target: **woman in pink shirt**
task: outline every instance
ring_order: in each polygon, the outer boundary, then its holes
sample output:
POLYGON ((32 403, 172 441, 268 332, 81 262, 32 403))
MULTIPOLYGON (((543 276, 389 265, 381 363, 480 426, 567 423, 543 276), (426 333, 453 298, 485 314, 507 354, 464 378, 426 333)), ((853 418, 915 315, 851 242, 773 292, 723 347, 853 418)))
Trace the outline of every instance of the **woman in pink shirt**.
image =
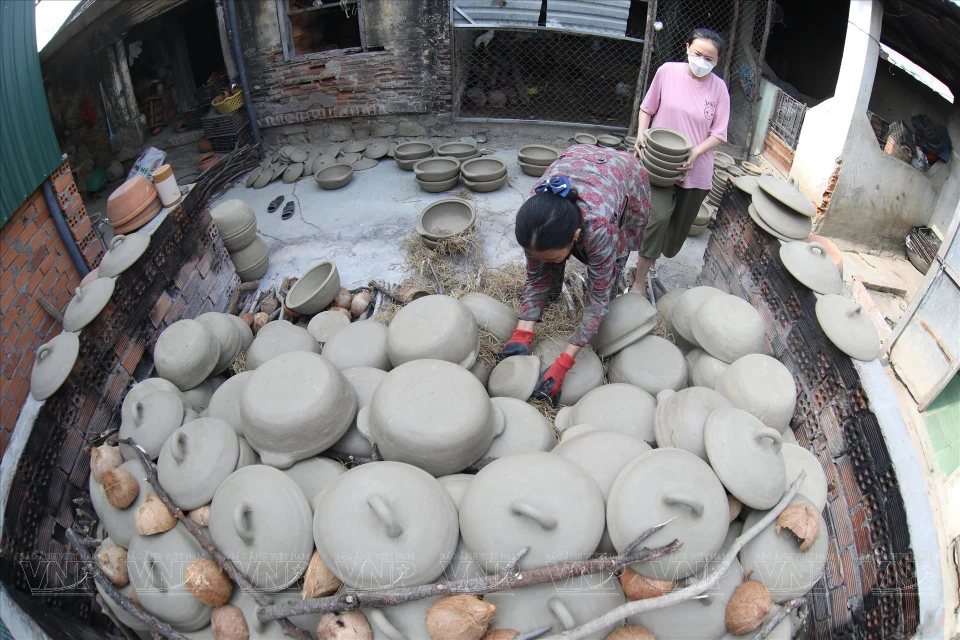
POLYGON ((724 81, 711 72, 719 60, 724 44, 721 35, 708 29, 698 28, 691 35, 686 44, 688 62, 671 62, 660 66, 640 107, 636 148, 638 155, 644 144, 644 132, 652 126, 674 129, 686 135, 694 145, 690 158, 681 168, 687 173, 677 185, 665 188, 651 186, 651 213, 639 252, 639 260, 634 289, 643 294, 647 274, 661 254, 671 258, 678 253, 700 208, 712 185, 713 165, 713 149, 726 139, 730 107, 729 95, 724 81))

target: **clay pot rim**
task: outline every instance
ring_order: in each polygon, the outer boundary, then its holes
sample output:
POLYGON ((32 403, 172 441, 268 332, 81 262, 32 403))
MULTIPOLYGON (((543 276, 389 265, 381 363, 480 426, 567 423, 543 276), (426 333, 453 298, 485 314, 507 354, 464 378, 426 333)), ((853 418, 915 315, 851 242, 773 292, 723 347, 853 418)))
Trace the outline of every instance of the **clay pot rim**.
POLYGON ((439 240, 457 235, 465 232, 472 228, 475 223, 476 217, 476 211, 475 206, 471 202, 458 198, 446 198, 437 201, 425 207, 418 218, 417 225, 417 231, 420 235, 432 240, 439 240), (448 233, 442 235, 433 233, 427 230, 423 225, 423 219, 433 210, 441 206, 449 203, 453 203, 466 209, 469 213, 469 217, 465 225, 460 229, 452 230, 448 233))
POLYGON ((667 154, 672 154, 687 153, 691 150, 693 145, 688 137, 679 131, 664 127, 657 127, 646 130, 646 140, 648 145, 667 154))
POLYGON ((415 161, 413 165, 413 171, 416 177, 427 182, 445 182, 458 175, 461 170, 461 163, 459 159, 447 156, 448 157, 429 157, 415 161), (435 168, 431 168, 431 163, 435 163, 439 165, 444 165, 447 167, 441 169, 435 168))
POLYGON ((651 185, 664 188, 675 185, 682 180, 682 173, 680 176, 669 178, 664 178, 654 173, 648 171, 648 178, 651 184, 651 185))
POLYGON ((149 206, 143 211, 132 219, 116 226, 110 225, 115 233, 124 234, 134 231, 144 226, 159 214, 164 209, 158 197, 155 202, 155 206, 149 206))
POLYGON ((557 149, 543 145, 527 145, 517 150, 518 160, 529 165, 548 167, 559 158, 562 153, 557 149), (548 156, 554 154, 554 157, 548 159, 548 156))
POLYGON ((421 180, 420 178, 415 177, 414 180, 421 189, 430 193, 440 193, 455 187, 459 179, 459 175, 456 175, 446 180, 434 181, 421 180))
POLYGON ((507 164, 500 159, 499 158, 477 158, 468 160, 462 164, 460 169, 465 181, 468 180, 475 182, 492 182, 497 180, 505 174, 507 170, 507 164), (496 165, 497 169, 493 171, 474 171, 475 167, 480 167, 483 163, 492 163, 496 165), (497 177, 485 177, 495 173, 497 177))

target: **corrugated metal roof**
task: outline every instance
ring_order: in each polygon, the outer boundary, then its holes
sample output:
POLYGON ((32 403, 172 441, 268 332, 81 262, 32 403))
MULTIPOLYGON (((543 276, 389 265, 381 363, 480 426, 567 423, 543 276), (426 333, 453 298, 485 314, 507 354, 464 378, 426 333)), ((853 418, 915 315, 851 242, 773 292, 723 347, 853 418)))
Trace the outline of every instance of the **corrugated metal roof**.
POLYGON ((50 113, 43 87, 36 41, 34 10, 34 3, 20 0, 0 0, 0 227, 4 224, 27 198, 61 163, 61 154, 50 117, 50 113))
POLYGON ((492 26, 507 25, 537 26, 541 7, 541 0, 507 0, 502 7, 496 0, 452 0, 453 8, 453 20, 455 26, 469 26, 475 23, 492 26))
POLYGON ((626 30, 630 8, 631 0, 550 0, 547 4, 547 26, 623 36, 626 30))

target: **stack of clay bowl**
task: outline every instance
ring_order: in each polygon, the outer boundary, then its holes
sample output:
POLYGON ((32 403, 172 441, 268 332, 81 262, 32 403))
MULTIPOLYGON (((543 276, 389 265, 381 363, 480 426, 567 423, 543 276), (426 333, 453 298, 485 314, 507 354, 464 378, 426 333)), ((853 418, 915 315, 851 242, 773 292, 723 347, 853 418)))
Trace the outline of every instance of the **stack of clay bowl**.
POLYGON ((688 235, 690 237, 698 236, 704 232, 712 216, 712 212, 707 202, 705 200, 701 205, 696 218, 690 228, 688 235))
POLYGON ((266 244, 258 234, 256 216, 252 208, 241 200, 230 200, 220 204, 211 211, 211 216, 219 231, 225 246, 229 253, 235 269, 242 282, 257 280, 265 274, 269 263, 269 253, 266 244))
POLYGON ((714 164, 715 168, 713 176, 711 189, 707 197, 706 202, 712 207, 716 208, 719 204, 726 186, 726 182, 733 177, 728 171, 726 167, 721 166, 714 164))
POLYGON ((497 190, 505 184, 507 178, 506 174, 507 170, 506 164, 502 160, 491 158, 476 158, 465 161, 461 166, 461 172, 464 184, 471 190, 475 192, 491 192, 497 190))
POLYGON ((427 192, 434 193, 444 192, 453 188, 458 184, 461 168, 461 160, 451 157, 431 157, 416 161, 413 166, 414 180, 421 189, 427 192))
POLYGON ((434 154, 434 146, 427 142, 415 141, 398 144, 394 152, 394 157, 399 168, 408 171, 412 171, 417 161, 430 157, 434 154))
POLYGON ((418 220, 416 229, 424 245, 431 249, 436 249, 439 241, 457 236, 472 229, 476 219, 476 213, 473 203, 459 198, 449 198, 440 200, 429 205, 422 211, 418 220))
POLYGON ((478 143, 466 141, 457 141, 440 144, 435 147, 435 154, 440 157, 446 157, 455 158, 463 162, 479 155, 479 148, 478 143))
POLYGON ((806 240, 812 231, 812 219, 816 214, 816 209, 812 203, 793 183, 779 179, 771 175, 761 175, 757 180, 757 188, 752 195, 752 203, 748 209, 750 216, 759 227, 773 236, 786 241, 806 240))
POLYGON ((642 163, 649 173, 649 181, 652 186, 663 188, 673 186, 683 178, 680 168, 686 161, 690 154, 692 145, 687 137, 681 133, 667 128, 655 128, 644 132, 645 144, 640 157, 642 163))
POLYGON ((550 147, 539 145, 528 145, 518 150, 518 164, 523 172, 528 175, 538 177, 542 176, 546 171, 549 166, 559 158, 560 152, 556 149, 550 147))
POLYGON ((138 229, 154 218, 163 208, 157 191, 152 182, 142 175, 138 174, 118 187, 109 197, 107 205, 107 216, 109 224, 113 229, 115 235, 126 234, 138 229))

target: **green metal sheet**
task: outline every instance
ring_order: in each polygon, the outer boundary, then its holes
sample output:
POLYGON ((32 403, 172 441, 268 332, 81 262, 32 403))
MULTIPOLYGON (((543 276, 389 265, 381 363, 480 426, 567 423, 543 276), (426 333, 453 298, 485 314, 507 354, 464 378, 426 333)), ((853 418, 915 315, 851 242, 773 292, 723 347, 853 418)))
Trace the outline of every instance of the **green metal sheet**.
POLYGON ((43 87, 35 34, 34 2, 30 0, 0 0, 0 227, 2 227, 24 201, 61 163, 62 156, 51 121, 49 109, 43 87))

